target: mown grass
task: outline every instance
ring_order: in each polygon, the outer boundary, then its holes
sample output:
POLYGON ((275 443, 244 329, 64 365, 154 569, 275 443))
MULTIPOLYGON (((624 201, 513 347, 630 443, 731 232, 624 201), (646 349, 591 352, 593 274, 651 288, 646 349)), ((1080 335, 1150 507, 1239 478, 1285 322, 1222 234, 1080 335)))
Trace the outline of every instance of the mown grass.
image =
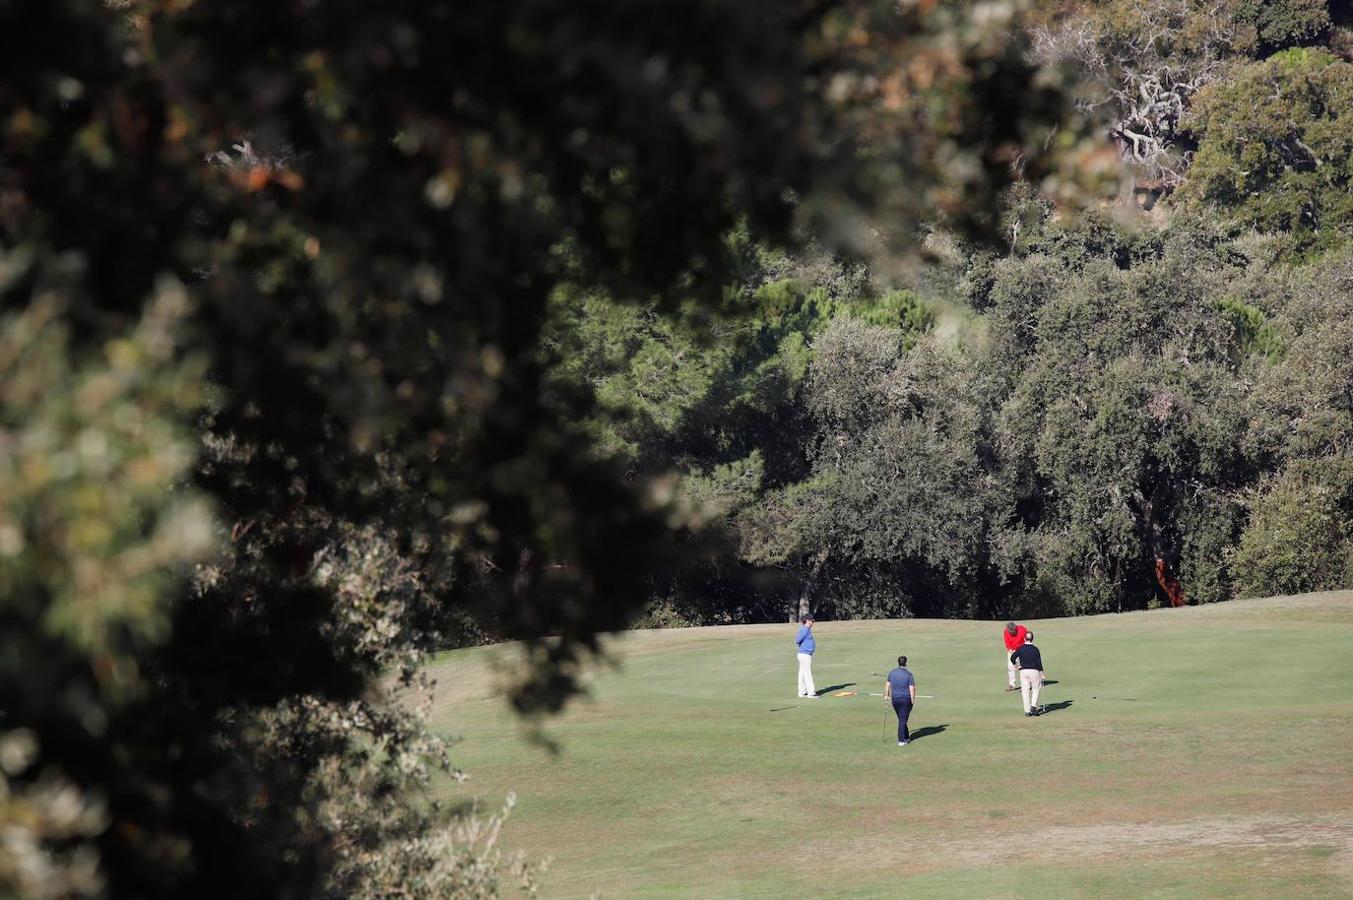
POLYGON ((503 839, 508 847, 553 860, 545 881, 547 896, 712 896, 1143 897, 1353 896, 1353 592, 1032 623, 1051 679, 1048 716, 1025 719, 1016 694, 1005 694, 998 623, 922 620, 818 624, 817 686, 876 692, 896 655, 908 654, 922 694, 911 724, 923 737, 898 748, 881 699, 858 696, 797 700, 792 625, 633 632, 613 642, 622 665, 593 675, 590 696, 546 727, 561 748, 557 756, 528 741, 500 698, 490 661, 508 650, 489 648, 450 653, 433 667, 440 686, 434 721, 439 730, 462 737, 455 759, 472 777, 466 785, 445 784, 444 796, 495 807, 511 789, 520 799, 503 839))

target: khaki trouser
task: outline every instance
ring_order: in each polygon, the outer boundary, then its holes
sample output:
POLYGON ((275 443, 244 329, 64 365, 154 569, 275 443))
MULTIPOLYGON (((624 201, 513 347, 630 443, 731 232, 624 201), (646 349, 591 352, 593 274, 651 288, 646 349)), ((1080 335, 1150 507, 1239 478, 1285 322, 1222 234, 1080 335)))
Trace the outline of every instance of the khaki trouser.
POLYGON ((1042 684, 1042 671, 1033 669, 1021 669, 1020 674, 1020 684, 1023 706, 1026 713, 1037 707, 1042 684))
POLYGON ((1010 659, 1012 651, 1006 651, 1004 655, 1007 669, 1008 681, 1008 686, 1013 689, 1017 686, 1017 669, 1015 665, 1010 659))

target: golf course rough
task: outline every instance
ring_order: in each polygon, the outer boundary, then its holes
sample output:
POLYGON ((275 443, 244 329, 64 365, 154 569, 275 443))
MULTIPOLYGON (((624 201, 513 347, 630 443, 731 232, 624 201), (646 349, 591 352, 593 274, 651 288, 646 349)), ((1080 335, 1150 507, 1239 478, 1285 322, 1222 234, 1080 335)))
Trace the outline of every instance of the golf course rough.
POLYGON ((494 662, 511 658, 511 646, 454 651, 437 660, 436 728, 463 738, 453 753, 471 780, 443 785, 443 797, 495 809, 509 790, 520 800, 502 838, 505 847, 550 860, 545 896, 856 897, 1196 897, 1353 896, 1353 591, 1104 616, 1029 622, 1045 655, 1048 715, 1024 718, 1017 693, 1006 693, 998 623, 931 620, 819 622, 814 672, 822 699, 795 698, 794 625, 768 625, 630 632, 610 642, 621 666, 592 673, 590 695, 546 727, 560 753, 530 742, 504 703, 494 662), (910 722, 915 741, 899 748, 873 672, 884 672, 904 653, 923 693, 910 722))

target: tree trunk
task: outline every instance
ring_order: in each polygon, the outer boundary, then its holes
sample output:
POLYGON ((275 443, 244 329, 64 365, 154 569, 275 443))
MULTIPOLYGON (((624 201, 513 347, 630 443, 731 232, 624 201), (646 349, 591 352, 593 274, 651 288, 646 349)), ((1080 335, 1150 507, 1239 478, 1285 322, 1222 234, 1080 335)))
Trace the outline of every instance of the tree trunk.
POLYGON ((798 604, 797 621, 801 620, 812 612, 811 603, 812 590, 829 554, 828 548, 823 548, 814 555, 812 565, 803 582, 798 604))

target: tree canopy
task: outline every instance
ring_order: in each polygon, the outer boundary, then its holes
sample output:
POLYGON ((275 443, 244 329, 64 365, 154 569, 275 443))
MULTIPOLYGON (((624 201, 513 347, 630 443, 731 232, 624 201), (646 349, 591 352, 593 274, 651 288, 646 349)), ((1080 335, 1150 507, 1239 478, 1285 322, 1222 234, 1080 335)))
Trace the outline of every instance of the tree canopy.
MULTIPOLYGON (((6 407, 0 424, 5 687, 0 751, 7 844, 0 881, 25 896, 299 896, 495 891, 498 867, 471 865, 493 849, 431 808, 396 801, 447 756, 398 693, 416 693, 420 654, 458 640, 520 638, 526 650, 514 702, 526 713, 559 708, 604 631, 626 626, 675 558, 715 558, 667 480, 631 475, 598 438, 592 389, 555 371, 550 313, 562 291, 603 292, 610 302, 701 318, 719 312, 747 257, 735 229, 774 249, 812 231, 830 248, 866 252, 909 245, 932 218, 980 242, 996 234, 998 194, 1017 172, 1061 198, 1113 162, 1072 116, 1056 77, 1027 59, 1015 8, 842 3, 282 3, 0 0, 0 134, 0 270, 6 407)), ((671 430, 671 411, 710 384, 729 390, 729 409, 772 409, 806 364, 788 332, 688 371, 646 344, 601 408, 632 406, 644 443, 671 430)))
POLYGON ((718 2, 282 2, 248 8, 221 0, 0 0, 0 610, 0 886, 21 896, 481 896, 536 884, 537 868, 498 852, 496 817, 426 801, 418 793, 455 749, 427 727, 422 665, 431 651, 483 641, 519 640, 511 702, 532 721, 565 705, 608 632, 631 626, 780 620, 801 611, 833 616, 1076 614, 1348 585, 1353 577, 1353 401, 1347 121, 1350 31, 1325 3, 990 4, 718 2))

